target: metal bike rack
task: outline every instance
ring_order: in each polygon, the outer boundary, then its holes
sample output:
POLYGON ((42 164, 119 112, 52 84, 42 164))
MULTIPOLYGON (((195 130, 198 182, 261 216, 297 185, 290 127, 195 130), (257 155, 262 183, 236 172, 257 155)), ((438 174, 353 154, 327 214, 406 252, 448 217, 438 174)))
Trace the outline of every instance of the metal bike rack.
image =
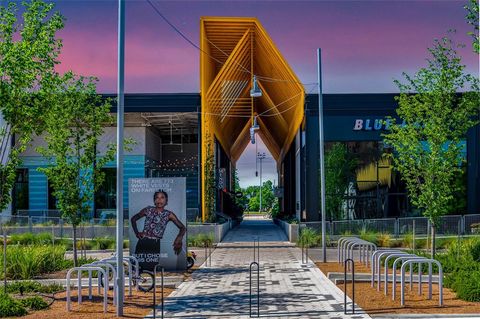
MULTIPOLYGON (((376 256, 377 263, 376 261, 378 273, 377 280, 377 291, 380 291, 381 285, 381 258, 384 256, 390 256, 388 255, 399 253, 399 251, 383 251, 376 256)), ((407 254, 406 252, 405 254, 407 254)))
MULTIPOLYGON (((399 250, 378 250, 374 252, 373 253, 371 257, 371 287, 374 287, 375 279, 375 275, 378 270, 379 272, 379 265, 377 265, 377 258, 378 254, 385 252, 402 252, 399 250)), ((378 260, 378 264, 380 261, 381 260, 378 260)))
POLYGON ((161 267, 161 293, 162 297, 161 304, 161 318, 163 319, 164 317, 164 268, 160 266, 162 265, 157 264, 154 268, 154 277, 153 296, 153 318, 155 319, 156 317, 156 285, 157 271, 158 267, 161 267))
POLYGON ((347 311, 347 265, 349 262, 351 263, 352 271, 351 270, 352 276, 352 313, 350 314, 355 314, 355 276, 354 263, 353 259, 346 259, 344 263, 344 314, 348 314, 347 311))
POLYGON ((368 266, 372 253, 377 250, 377 246, 374 244, 356 237, 343 237, 339 239, 338 244, 337 250, 338 256, 338 262, 341 263, 350 258, 354 259, 353 250, 357 247, 359 251, 359 260, 368 266))
POLYGON ((103 290, 104 299, 103 306, 105 314, 107 312, 108 300, 108 288, 109 283, 108 278, 104 269, 98 266, 82 266, 80 267, 76 267, 72 268, 68 271, 66 276, 67 296, 67 311, 70 312, 71 308, 71 298, 70 293, 71 287, 70 282, 71 278, 71 274, 75 271, 77 272, 78 282, 78 304, 80 305, 82 302, 82 293, 81 295, 82 286, 81 282, 82 278, 82 273, 87 270, 91 274, 92 271, 96 271, 103 274, 104 282, 104 292, 103 290))
MULTIPOLYGON (((92 263, 84 265, 81 267, 85 266, 90 267, 90 266, 97 267, 105 267, 105 274, 108 278, 111 269, 111 271, 113 275, 112 282, 113 280, 113 304, 116 305, 117 303, 117 290, 118 288, 116 278, 116 270, 114 266, 109 263, 100 261, 97 261, 92 263)), ((91 271, 89 271, 89 299, 92 299, 92 288, 91 271)), ((100 273, 98 273, 98 278, 97 282, 99 289, 99 294, 100 292, 100 273)), ((104 286, 104 289, 108 291, 110 282, 111 281, 107 280, 108 286, 104 286)))
POLYGON ((347 244, 347 250, 346 248, 347 255, 347 259, 351 258, 353 259, 354 258, 353 253, 354 248, 357 247, 359 248, 359 258, 360 262, 365 264, 368 267, 369 262, 371 254, 375 251, 377 250, 377 246, 374 244, 367 241, 366 241, 360 240, 362 241, 357 241, 347 244))
MULTIPOLYGON (((396 259, 393 264, 392 293, 392 300, 396 299, 395 298, 396 292, 396 273, 397 263, 402 262, 404 262, 404 260, 420 260, 425 259, 425 257, 420 257, 415 255, 413 256, 402 256, 396 259)), ((421 289, 422 277, 421 272, 422 262, 420 261, 417 263, 419 268, 418 277, 419 290, 418 294, 421 295, 421 289)), ((409 266, 410 266, 409 270, 410 278, 410 290, 412 290, 413 286, 413 264, 415 263, 410 263, 409 266)), ((431 299, 431 286, 430 284, 429 291, 429 299, 431 299)))
MULTIPOLYGON (((386 257, 384 267, 384 294, 388 296, 388 263, 390 259, 394 258, 395 259, 394 266, 396 261, 398 260, 402 260, 406 258, 414 258, 419 256, 416 256, 418 255, 401 252, 402 253, 398 253, 390 254, 390 255, 386 257)), ((397 279, 393 276, 392 281, 396 280, 397 279)), ((412 272, 412 268, 410 268, 410 275, 412 272)), ((395 275, 395 269, 393 269, 393 274, 395 275)))
MULTIPOLYGON (((129 294, 130 298, 133 294, 132 293, 132 285, 134 276, 138 277, 138 260, 134 257, 124 257, 123 259, 123 263, 128 266, 129 287, 129 294), (135 265, 135 274, 133 274, 133 269, 132 260, 135 259, 134 261, 135 265)), ((116 266, 117 262, 116 257, 108 257, 110 258, 101 259, 100 262, 106 262, 116 266)))
POLYGON ((250 287, 249 291, 250 295, 249 300, 250 318, 253 317, 252 314, 252 267, 255 266, 257 267, 257 312, 256 317, 260 317, 260 307, 259 309, 260 304, 259 299, 260 301, 260 279, 259 272, 260 268, 258 263, 254 261, 250 265, 250 275, 249 279, 250 287))
POLYGON ((406 266, 412 263, 429 263, 429 296, 431 299, 432 275, 432 265, 435 264, 438 266, 439 274, 439 278, 438 282, 439 286, 439 305, 443 307, 443 272, 442 268, 441 263, 436 260, 424 258, 424 259, 407 260, 402 264, 401 271, 401 305, 403 306, 405 305, 404 290, 405 278, 405 274, 406 266))
POLYGON ((260 247, 259 243, 259 239, 257 236, 255 239, 254 237, 253 246, 254 254, 253 259, 255 262, 260 263, 259 248, 260 247))

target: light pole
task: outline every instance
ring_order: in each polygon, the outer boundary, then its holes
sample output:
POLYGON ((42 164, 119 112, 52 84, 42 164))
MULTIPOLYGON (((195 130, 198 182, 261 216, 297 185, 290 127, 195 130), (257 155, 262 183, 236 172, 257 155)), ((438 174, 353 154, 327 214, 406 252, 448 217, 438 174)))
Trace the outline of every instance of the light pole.
POLYGON ((266 154, 263 152, 258 152, 257 155, 258 160, 259 158, 260 164, 260 207, 260 213, 262 210, 262 160, 266 158, 266 154))
POLYGON ((323 106, 322 87, 321 64, 321 50, 319 47, 317 50, 318 68, 317 67, 318 82, 318 95, 319 117, 319 146, 320 162, 321 200, 321 208, 322 242, 322 259, 324 263, 327 262, 326 249, 326 208, 325 204, 326 199, 325 196, 326 192, 325 187, 325 181, 324 158, 324 139, 323 116, 323 106))
POLYGON ((124 104, 124 47, 125 25, 125 0, 118 0, 118 68, 117 91, 118 96, 117 107, 117 154, 116 161, 117 165, 116 204, 117 211, 116 222, 116 280, 118 289, 116 290, 117 298, 117 306, 116 313, 118 317, 123 317, 124 288, 123 247, 124 216, 123 215, 123 156, 124 104))

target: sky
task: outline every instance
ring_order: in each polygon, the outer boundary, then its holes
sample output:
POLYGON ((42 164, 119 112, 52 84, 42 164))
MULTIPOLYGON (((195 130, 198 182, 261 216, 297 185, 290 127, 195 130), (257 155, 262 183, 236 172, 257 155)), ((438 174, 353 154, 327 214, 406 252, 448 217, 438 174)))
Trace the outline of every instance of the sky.
MULTIPOLYGON (((199 44, 200 16, 249 16, 258 18, 279 50, 302 82, 307 83, 317 82, 317 67, 316 48, 322 48, 322 80, 324 93, 394 93, 399 92, 392 80, 401 78, 402 71, 411 74, 426 65, 427 49, 435 39, 446 35, 449 29, 457 29, 453 38, 458 43, 465 43, 466 47, 460 50, 463 63, 467 65, 467 71, 478 76, 478 57, 472 53, 470 38, 466 35, 470 28, 465 21, 464 1, 365 1, 152 1, 156 8, 194 43, 199 44)), ((176 33, 152 8, 146 0, 132 0, 126 2, 125 91, 132 93, 148 92, 160 93, 199 92, 199 51, 176 33)), ((85 1, 59 0, 56 7, 66 18, 65 28, 58 33, 64 43, 59 71, 72 70, 80 74, 97 76, 100 80, 98 90, 102 93, 115 93, 117 72, 117 0, 85 1)), ((268 152, 261 141, 257 146, 250 145, 238 162, 241 186, 259 183, 259 177, 255 177, 255 151, 268 152)), ((263 169, 265 179, 276 179, 274 160, 266 160, 263 169)), ((306 92, 315 92, 311 86, 306 88, 306 92)))

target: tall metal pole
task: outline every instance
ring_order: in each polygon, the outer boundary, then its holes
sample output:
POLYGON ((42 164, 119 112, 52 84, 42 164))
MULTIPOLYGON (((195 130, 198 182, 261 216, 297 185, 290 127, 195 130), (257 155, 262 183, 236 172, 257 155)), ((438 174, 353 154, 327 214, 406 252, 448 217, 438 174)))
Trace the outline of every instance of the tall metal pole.
POLYGON ((320 161, 321 201, 321 210, 322 232, 322 247, 323 263, 327 262, 326 249, 326 220, 325 197, 325 180, 324 157, 324 139, 323 116, 323 106, 322 87, 321 64, 321 50, 319 47, 317 50, 318 66, 318 93, 319 115, 319 145, 320 161))
POLYGON ((117 218, 116 238, 117 274, 117 310, 116 312, 117 316, 123 316, 124 288, 123 249, 123 233, 124 229, 123 204, 123 165, 124 115, 124 49, 125 45, 124 41, 125 33, 125 0, 118 0, 118 72, 117 91, 118 95, 117 108, 117 170, 116 196, 117 218))
POLYGON ((257 156, 260 162, 260 213, 262 210, 262 160, 265 159, 266 156, 265 153, 257 153, 257 156))

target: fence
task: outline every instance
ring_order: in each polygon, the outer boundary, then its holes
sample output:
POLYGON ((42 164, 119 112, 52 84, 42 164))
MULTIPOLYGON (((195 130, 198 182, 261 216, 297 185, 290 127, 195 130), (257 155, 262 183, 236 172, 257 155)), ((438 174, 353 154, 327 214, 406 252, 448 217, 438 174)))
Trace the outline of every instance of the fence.
MULTIPOLYGON (((45 217, 40 215, 28 216, 20 216, 16 215, 10 216, 0 216, 0 225, 4 226, 9 235, 14 234, 30 233, 37 234, 46 232, 50 233, 59 238, 73 238, 73 227, 63 219, 58 217, 45 217)), ((78 230, 77 236, 88 238, 116 237, 116 219, 91 219, 81 223, 77 228, 78 230)), ((221 241, 225 235, 232 227, 232 222, 227 222, 222 224, 188 224, 189 235, 201 233, 213 233, 215 236, 215 242, 221 241)), ((129 219, 124 219, 124 238, 128 239, 129 233, 129 219)))
MULTIPOLYGON (((398 237, 413 232, 413 221, 415 221, 415 234, 419 236, 427 236, 430 223, 426 217, 407 217, 403 218, 364 219, 358 220, 326 221, 327 234, 331 236, 335 236, 352 234, 353 235, 358 234, 363 231, 380 232, 392 234, 398 237)), ((441 217, 436 230, 437 235, 459 235, 480 234, 480 214, 472 214, 468 215, 449 215, 441 217)), ((305 222, 300 224, 300 229, 308 227, 321 232, 321 222, 305 222)))

